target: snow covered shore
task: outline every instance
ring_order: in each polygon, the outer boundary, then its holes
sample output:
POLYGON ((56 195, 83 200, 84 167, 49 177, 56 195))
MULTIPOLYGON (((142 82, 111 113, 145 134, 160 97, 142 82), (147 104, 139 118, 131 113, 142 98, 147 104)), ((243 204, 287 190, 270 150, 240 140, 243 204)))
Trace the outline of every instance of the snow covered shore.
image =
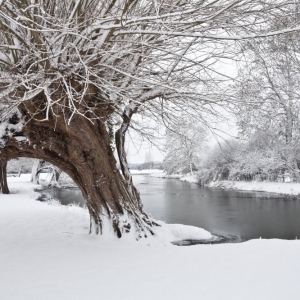
POLYGON ((188 247, 180 247, 172 245, 167 241, 190 234, 189 238, 195 237, 195 232, 198 236, 209 238, 210 234, 203 230, 177 225, 163 227, 159 238, 145 239, 138 242, 126 238, 120 240, 114 237, 88 235, 89 216, 86 210, 78 207, 64 207, 54 202, 50 204, 38 202, 27 177, 20 178, 9 178, 9 185, 13 194, 0 196, 0 299, 7 300, 80 300, 84 299, 127 300, 173 300, 189 299, 218 300, 222 299, 239 300, 266 300, 299 299, 300 289, 299 281, 300 275, 300 241, 268 240, 254 240, 239 244, 201 245, 188 247), (170 237, 163 242, 165 236, 170 237))
MULTIPOLYGON (((271 193, 275 193, 287 195, 300 195, 300 183, 270 182, 244 181, 231 181, 220 181, 212 182, 206 185, 211 188, 217 188, 238 190, 247 191, 259 191, 271 193)), ((180 174, 176 174, 168 175, 164 171, 160 170, 144 170, 140 171, 136 170, 131 170, 132 175, 149 175, 153 177, 162 178, 173 178, 192 183, 199 183, 199 181, 196 174, 188 174, 184 175, 180 174)))
POLYGON ((236 190, 251 191, 258 191, 274 193, 282 194, 287 195, 299 195, 300 193, 300 183, 291 183, 267 182, 245 181, 217 181, 215 182, 211 182, 211 183, 207 185, 212 188, 232 189, 236 190))
POLYGON ((161 170, 159 171, 161 172, 154 172, 150 173, 149 172, 150 176, 160 178, 165 178, 178 179, 182 181, 193 183, 199 183, 199 181, 197 178, 196 174, 173 174, 169 175, 165 172, 161 170))
POLYGON ((165 171, 158 169, 149 169, 139 170, 131 169, 130 172, 133 175, 142 175, 157 174, 157 175, 165 173, 163 172, 165 171))

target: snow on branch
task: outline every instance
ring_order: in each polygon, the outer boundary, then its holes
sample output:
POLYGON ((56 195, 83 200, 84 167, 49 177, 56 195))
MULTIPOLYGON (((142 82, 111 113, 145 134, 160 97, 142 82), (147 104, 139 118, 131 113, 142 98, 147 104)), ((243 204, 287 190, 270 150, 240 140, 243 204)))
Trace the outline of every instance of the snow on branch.
POLYGON ((32 117, 38 115, 40 121, 56 118, 58 109, 62 112, 67 123, 71 122, 74 115, 79 114, 92 121, 96 119, 104 120, 110 115, 119 122, 125 108, 129 105, 144 103, 138 111, 145 114, 145 108, 152 109, 154 115, 177 115, 170 113, 170 107, 180 110, 191 110, 194 115, 208 111, 214 112, 213 105, 222 104, 222 94, 219 84, 231 78, 228 74, 223 75, 218 69, 219 62, 223 60, 236 59, 239 50, 236 41, 241 42, 246 39, 264 38, 284 34, 292 34, 300 30, 300 25, 296 22, 284 26, 284 18, 288 18, 295 9, 294 1, 284 1, 262 0, 257 3, 249 0, 227 0, 198 2, 190 0, 180 0, 176 5, 171 1, 161 1, 67 0, 53 1, 47 0, 39 2, 8 0, 1 2, 0 19, 0 93, 1 113, 6 114, 19 104, 31 101, 32 117), (273 30, 265 24, 271 20, 282 21, 282 25, 273 30), (168 107, 157 104, 163 99, 167 103, 173 103, 168 107))

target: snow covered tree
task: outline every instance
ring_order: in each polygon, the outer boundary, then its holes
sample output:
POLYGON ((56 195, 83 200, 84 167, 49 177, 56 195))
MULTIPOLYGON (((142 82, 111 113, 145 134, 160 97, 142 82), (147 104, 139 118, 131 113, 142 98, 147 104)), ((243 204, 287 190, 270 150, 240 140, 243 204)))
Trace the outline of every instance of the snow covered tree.
MULTIPOLYGON (((299 56, 300 54, 299 33, 295 32, 282 36, 278 36, 272 39, 267 39, 258 43, 254 41, 248 42, 245 46, 245 52, 247 56, 252 58, 251 62, 243 66, 239 78, 236 97, 244 101, 245 105, 239 106, 237 114, 242 135, 252 138, 255 133, 267 132, 271 135, 273 140, 271 148, 264 150, 274 154, 276 157, 276 161, 280 160, 282 165, 289 169, 300 179, 300 149, 299 145, 300 139, 300 121, 299 117, 300 109, 299 103, 300 95, 300 73, 299 69, 300 63, 299 56), (278 154, 273 153, 275 148, 278 154)), ((300 20, 298 11, 281 21, 286 24, 291 25, 300 20)), ((276 29, 280 24, 276 21, 270 25, 272 29, 276 29)))
POLYGON ((12 174, 13 174, 20 177, 22 173, 30 173, 32 168, 33 163, 33 159, 29 158, 17 158, 9 161, 8 160, 7 169, 7 173, 12 174))
POLYGON ((7 0, 0 2, 0 109, 1 116, 0 135, 1 158, 7 160, 18 157, 28 157, 42 159, 56 166, 70 176, 82 191, 91 217, 91 227, 97 233, 113 230, 120 238, 126 232, 133 231, 137 239, 155 233, 155 222, 144 210, 138 192, 132 183, 124 148, 125 135, 130 125, 143 133, 142 127, 132 123, 132 116, 137 113, 161 120, 166 124, 174 122, 180 111, 185 111, 201 119, 213 112, 216 116, 216 106, 229 106, 218 89, 215 82, 223 76, 212 66, 221 59, 235 57, 234 42, 244 39, 271 36, 300 29, 297 24, 284 26, 273 32, 266 31, 262 25, 265 19, 279 19, 293 11, 295 2, 279 0, 242 1, 238 0, 205 1, 183 0, 158 0, 152 1, 120 0, 7 0), (116 129, 115 142, 123 175, 118 171, 111 146, 111 139, 108 130, 113 124, 116 129))
POLYGON ((144 168, 148 169, 152 169, 154 164, 152 153, 151 154, 150 150, 148 150, 145 155, 145 161, 143 165, 144 168))
POLYGON ((228 141, 223 141, 223 143, 215 145, 206 151, 201 160, 199 166, 199 172, 196 174, 201 184, 205 184, 213 181, 224 180, 228 180, 229 178, 233 163, 236 159, 237 155, 240 151, 241 145, 237 140, 233 139, 228 141))
POLYGON ((286 168, 282 161, 275 133, 268 131, 257 131, 246 140, 236 142, 232 150, 233 158, 231 163, 229 166, 229 179, 238 180, 252 180, 256 179, 263 180, 275 180, 280 173, 286 168))
POLYGON ((166 133, 166 156, 164 160, 164 167, 165 171, 169 174, 180 173, 186 173, 190 172, 193 175, 193 171, 197 170, 197 166, 199 163, 201 154, 205 147, 207 136, 207 131, 203 125, 197 124, 197 120, 183 117, 179 118, 175 128, 168 129, 166 133))

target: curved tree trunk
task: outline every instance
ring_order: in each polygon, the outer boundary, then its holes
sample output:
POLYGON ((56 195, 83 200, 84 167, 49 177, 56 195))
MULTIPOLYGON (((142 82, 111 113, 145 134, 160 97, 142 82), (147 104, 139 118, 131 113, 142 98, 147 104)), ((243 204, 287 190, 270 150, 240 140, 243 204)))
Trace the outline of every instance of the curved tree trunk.
POLYGON ((9 190, 7 182, 7 161, 2 159, 0 159, 0 192, 3 194, 9 194, 9 190))
POLYGON ((32 167, 31 176, 31 181, 36 184, 40 184, 40 174, 44 171, 50 171, 51 174, 50 185, 52 181, 58 182, 59 178, 60 178, 61 172, 58 168, 48 163, 44 160, 40 159, 36 159, 32 167))
POLYGON ((34 184, 38 184, 40 183, 39 179, 40 171, 45 163, 46 163, 45 160, 37 159, 36 159, 33 164, 32 169, 31 176, 31 180, 34 184))
POLYGON ((42 159, 56 166, 71 177, 81 190, 91 217, 90 233, 94 227, 96 235, 112 228, 119 238, 124 232, 135 231, 137 238, 146 237, 149 233, 154 234, 152 227, 155 223, 144 211, 140 199, 139 194, 132 184, 132 179, 128 185, 128 178, 123 178, 116 166, 116 162, 110 144, 110 138, 104 123, 97 119, 92 123, 80 115, 75 115, 69 125, 61 118, 41 122, 37 122, 32 119, 26 126, 23 133, 27 140, 22 142, 9 138, 0 153, 1 157, 8 159, 22 156, 42 159))
POLYGON ((52 166, 51 175, 50 183, 54 181, 54 182, 58 183, 61 173, 61 171, 55 167, 52 166))

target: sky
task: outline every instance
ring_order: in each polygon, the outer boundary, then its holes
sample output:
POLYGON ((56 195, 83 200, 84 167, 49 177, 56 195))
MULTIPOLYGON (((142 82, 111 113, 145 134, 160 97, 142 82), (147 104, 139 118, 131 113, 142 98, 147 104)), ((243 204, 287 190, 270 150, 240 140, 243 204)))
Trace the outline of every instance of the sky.
MULTIPOLYGON (((127 138, 127 145, 126 147, 127 159, 129 163, 142 163, 146 162, 146 156, 150 153, 153 161, 158 162, 162 162, 165 156, 164 147, 165 140, 162 136, 156 143, 160 144, 159 148, 152 144, 148 141, 141 141, 138 137, 131 133, 131 138, 127 138)), ((231 139, 237 135, 237 129, 235 125, 234 121, 231 117, 227 122, 223 122, 219 123, 216 127, 221 131, 215 130, 215 136, 211 135, 210 140, 209 138, 209 143, 212 147, 218 143, 216 142, 222 142, 223 139, 231 139)))
POLYGON ((153 161, 158 162, 162 162, 165 156, 164 149, 164 145, 165 141, 163 137, 163 132, 158 132, 157 134, 158 138, 153 141, 159 146, 157 147, 152 143, 147 140, 142 140, 135 132, 130 132, 130 135, 127 135, 126 151, 127 155, 127 159, 129 163, 142 163, 146 162, 146 157, 150 155, 153 161))
MULTIPOLYGON (((164 129, 159 129, 157 132, 158 139, 157 139, 156 143, 159 144, 159 148, 149 142, 145 140, 141 142, 141 138, 133 132, 130 133, 130 138, 127 134, 127 145, 126 147, 127 159, 129 163, 144 163, 147 155, 149 152, 155 162, 162 162, 164 158, 165 154, 164 149, 165 140, 163 136, 164 134, 164 129)), ((214 136, 212 135, 209 142, 212 146, 216 144, 224 139, 230 139, 237 135, 237 129, 233 117, 228 114, 228 120, 215 124, 216 130, 214 136)), ((223 60, 218 62, 217 71, 223 74, 232 78, 236 77, 237 73, 237 67, 235 62, 228 60, 223 59, 223 60)), ((152 119, 151 122, 151 126, 159 128, 152 119)))

